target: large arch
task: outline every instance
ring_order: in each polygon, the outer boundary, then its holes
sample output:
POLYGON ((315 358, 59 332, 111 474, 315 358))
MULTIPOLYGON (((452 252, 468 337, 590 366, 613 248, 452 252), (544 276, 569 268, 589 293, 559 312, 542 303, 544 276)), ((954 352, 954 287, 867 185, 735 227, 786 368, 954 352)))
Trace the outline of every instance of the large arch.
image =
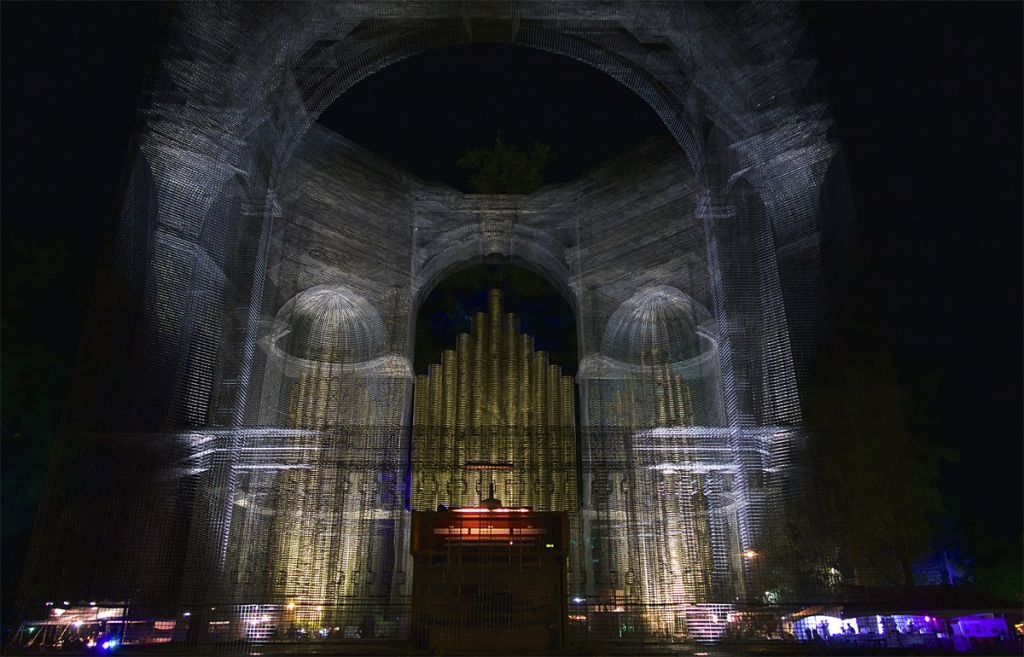
MULTIPOLYGON (((249 179, 247 208, 273 226, 279 213, 275 190, 294 150, 319 113, 351 85, 393 63, 431 48, 481 41, 514 43, 562 54, 603 71, 630 88, 659 114, 699 175, 706 176, 706 123, 710 121, 745 153, 751 166, 820 137, 808 129, 802 85, 810 69, 790 63, 800 31, 791 13, 776 6, 741 9, 744 30, 731 30, 735 18, 713 7, 656 3, 636 12, 636 5, 533 4, 501 6, 473 3, 403 3, 288 5, 193 5, 180 8, 180 40, 167 59, 165 84, 155 93, 142 149, 154 171, 158 192, 157 229, 195 231, 194 223, 235 221, 208 200, 221 186, 217 181, 242 171, 249 179), (760 134, 755 148, 736 141, 760 134), (233 55, 223 56, 226 43, 233 55)), ((188 314, 177 307, 181 300, 160 298, 152 314, 176 318, 170 333, 188 336, 188 314)), ((153 263, 146 267, 152 279, 176 278, 153 263)))
POLYGON ((190 29, 180 66, 173 56, 168 60, 169 80, 165 93, 170 104, 161 106, 157 122, 192 123, 200 117, 175 109, 173 98, 181 93, 204 96, 231 111, 201 132, 207 145, 217 146, 217 122, 225 134, 242 138, 235 147, 259 149, 251 155, 270 167, 258 174, 271 187, 306 129, 327 106, 354 84, 393 63, 428 49, 477 42, 503 42, 541 49, 571 57, 605 72, 632 90, 660 115, 696 169, 700 168, 704 118, 709 118, 734 140, 791 123, 777 108, 801 106, 806 66, 785 67, 800 35, 793 16, 777 7, 746 9, 757 37, 731 35, 717 9, 690 5, 651 3, 638 12, 635 6, 611 5, 597 9, 581 2, 554 6, 536 3, 503 7, 485 3, 380 3, 361 5, 274 6, 272 11, 233 6, 183 8, 181 22, 190 29), (228 39, 238 54, 226 68, 217 42, 244 31, 246 38, 228 39))
MULTIPOLYGON (((571 310, 575 326, 577 345, 582 344, 580 334, 581 318, 578 300, 569 285, 567 279, 558 276, 561 272, 547 268, 528 257, 521 257, 515 253, 503 257, 485 256, 480 255, 468 257, 452 262, 444 268, 433 272, 429 278, 425 278, 422 285, 416 290, 410 309, 410 339, 415 339, 416 323, 424 303, 437 287, 453 275, 471 268, 490 265, 499 266, 509 266, 525 270, 548 282, 558 293, 571 310)), ((415 354, 411 348, 410 355, 415 354)), ((580 359, 577 353, 576 360, 580 359)))
MULTIPOLYGON (((698 131, 686 105, 688 99, 659 81, 650 68, 659 67, 669 71, 672 65, 664 50, 644 52, 643 47, 620 45, 620 49, 591 42, 562 31, 538 26, 532 29, 519 29, 504 39, 478 39, 468 30, 453 29, 450 24, 432 29, 413 31, 398 36, 388 44, 394 48, 374 54, 375 59, 364 62, 353 70, 334 68, 321 80, 305 79, 310 88, 302 91, 313 120, 355 84, 391 65, 434 49, 495 41, 544 51, 569 58, 601 71, 633 92, 659 116, 696 169, 699 164, 702 146, 698 131), (641 56, 647 61, 640 63, 634 60, 641 56)), ((295 70, 323 68, 319 63, 325 61, 337 61, 348 46, 344 35, 328 45, 310 49, 296 63, 295 70)))
MULTIPOLYGON (((577 363, 579 359, 578 349, 579 339, 579 309, 567 287, 552 279, 549 274, 526 260, 514 258, 473 258, 457 263, 438 276, 429 287, 423 287, 414 305, 413 321, 418 324, 427 302, 440 287, 450 286, 452 278, 465 277, 467 271, 479 271, 482 278, 477 288, 484 299, 487 286, 494 284, 507 287, 505 291, 506 307, 513 313, 512 306, 521 301, 518 296, 524 294, 523 288, 536 288, 547 299, 553 292, 569 312, 573 325, 573 332, 576 342, 572 346, 574 353, 565 355, 567 361, 558 363, 564 367, 567 363, 577 363), (550 290, 543 290, 546 285, 550 290), (525 272, 525 276, 517 272, 525 272)), ((522 330, 529 333, 531 323, 527 321, 522 330)), ((575 374, 575 367, 565 370, 567 374, 575 374)), ((455 290, 455 294, 464 294, 465 290, 455 290)), ((414 361, 423 360, 416 354, 414 361)))

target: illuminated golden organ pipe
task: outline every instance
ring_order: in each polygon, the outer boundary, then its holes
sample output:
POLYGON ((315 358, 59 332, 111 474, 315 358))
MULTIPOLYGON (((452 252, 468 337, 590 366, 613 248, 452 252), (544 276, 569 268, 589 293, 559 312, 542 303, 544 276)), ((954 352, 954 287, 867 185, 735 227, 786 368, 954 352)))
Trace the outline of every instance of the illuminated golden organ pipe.
POLYGON ((647 352, 642 363, 607 389, 613 402, 604 409, 606 424, 606 443, 625 444, 625 467, 604 469, 609 483, 601 486, 598 516, 607 514, 601 523, 614 528, 597 540, 604 540, 604 548, 598 547, 602 560, 597 593, 620 591, 627 600, 644 604, 647 629, 659 633, 675 633, 676 613, 682 605, 708 602, 712 596, 711 530, 705 482, 685 431, 693 427, 693 414, 687 401, 689 385, 665 363, 661 354, 647 352), (678 435, 675 445, 660 445, 648 437, 671 427, 678 435), (670 457, 683 461, 670 469, 662 466, 670 457))
POLYGON ((373 414, 372 387, 328 353, 311 372, 302 375, 292 388, 292 418, 295 428, 309 430, 309 434, 297 439, 289 448, 303 447, 316 459, 309 468, 300 463, 279 473, 277 481, 276 525, 268 561, 273 569, 272 597, 296 605, 296 622, 321 622, 323 605, 385 593, 373 582, 374 558, 380 559, 377 522, 383 514, 373 493, 380 473, 369 465, 376 448, 374 432, 355 428, 373 414))
MULTIPOLYGON (((483 427, 485 423, 484 419, 487 411, 485 397, 486 384, 485 369, 487 354, 486 330, 487 326, 487 315, 483 313, 476 313, 471 324, 471 339, 473 356, 470 362, 470 370, 472 374, 472 395, 473 399, 471 407, 472 426, 475 430, 483 427)), ((475 448, 475 444, 470 446, 475 448)))
MULTIPOLYGON (((280 401, 276 407, 268 403, 261 425, 284 424, 280 429, 255 431, 240 455, 226 571, 237 598, 248 604, 271 604, 282 613, 280 622, 316 627, 358 623, 362 616, 346 617, 358 601, 380 601, 404 594, 406 566, 401 538, 405 521, 403 476, 406 454, 402 426, 412 375, 406 358, 387 353, 387 334, 376 310, 354 291, 338 286, 320 286, 299 294, 280 311, 272 335, 265 341, 270 375, 263 379, 263 398, 280 401)), ((431 400, 427 394, 414 396, 420 414, 429 413, 431 400)), ((427 391, 427 377, 420 377, 414 385, 427 391)))
POLYGON ((737 460, 730 444, 730 430, 723 428, 717 350, 706 312, 679 290, 662 286, 644 289, 622 302, 607 322, 599 353, 586 356, 580 367, 581 395, 584 404, 583 505, 581 512, 586 597, 628 601, 644 609, 637 622, 654 635, 689 635, 687 612, 693 605, 734 600, 742 589, 737 585, 743 565, 737 563, 742 547, 736 529, 742 499, 736 483, 737 460))
POLYGON ((439 505, 474 506, 487 496, 493 482, 495 494, 507 505, 576 512, 576 483, 575 418, 572 376, 563 376, 559 365, 549 364, 548 353, 534 350, 532 337, 520 333, 518 316, 504 313, 500 290, 489 291, 487 312, 474 315, 470 333, 458 336, 455 351, 444 351, 441 364, 430 365, 428 376, 417 377, 414 408, 412 508, 418 510, 433 510, 439 505))

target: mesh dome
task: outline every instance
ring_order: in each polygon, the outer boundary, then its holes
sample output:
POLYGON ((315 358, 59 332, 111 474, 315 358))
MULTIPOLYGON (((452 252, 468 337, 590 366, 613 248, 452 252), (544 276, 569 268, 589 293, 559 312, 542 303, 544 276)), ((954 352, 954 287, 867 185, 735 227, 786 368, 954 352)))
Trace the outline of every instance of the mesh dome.
POLYGON ((364 298, 347 288, 339 286, 318 286, 301 293, 291 300, 282 310, 280 317, 288 323, 289 330, 282 340, 282 348, 290 355, 306 359, 335 362, 358 362, 372 359, 385 354, 387 342, 385 325, 376 309, 364 298))
POLYGON ((701 319, 701 308, 689 297, 674 287, 658 286, 643 290, 621 304, 609 319, 601 343, 601 351, 614 359, 633 364, 658 362, 669 363, 683 361, 699 355, 700 349, 697 327, 701 319))

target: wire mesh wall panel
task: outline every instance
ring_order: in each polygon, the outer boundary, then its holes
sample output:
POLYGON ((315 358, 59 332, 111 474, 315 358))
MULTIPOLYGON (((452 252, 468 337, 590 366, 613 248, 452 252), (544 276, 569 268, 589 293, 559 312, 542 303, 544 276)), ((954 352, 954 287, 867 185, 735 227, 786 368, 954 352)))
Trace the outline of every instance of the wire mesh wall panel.
POLYGON ((589 608, 570 612, 567 640, 710 639, 720 635, 725 603, 757 599, 787 577, 772 561, 783 545, 775 519, 800 490, 800 387, 824 330, 816 297, 823 293, 820 186, 835 157, 822 104, 808 101, 798 17, 787 5, 753 4, 735 12, 696 3, 422 3, 193 3, 179 6, 127 186, 118 267, 121 295, 108 317, 123 342, 112 348, 106 325, 94 327, 95 362, 85 360, 47 484, 21 597, 24 604, 109 602, 126 621, 150 623, 135 635, 236 649, 256 641, 405 641, 409 635, 414 575, 409 552, 410 510, 476 503, 493 492, 506 503, 568 513, 568 595, 589 608), (465 195, 415 177, 314 122, 318 114, 356 82, 407 56, 482 39, 547 50, 599 69, 631 89, 661 117, 675 141, 649 141, 572 181, 527 195, 465 195), (496 254, 548 277, 576 313, 580 368, 575 381, 550 363, 496 296, 425 376, 413 376, 412 331, 419 306, 437 283, 458 268, 496 254))

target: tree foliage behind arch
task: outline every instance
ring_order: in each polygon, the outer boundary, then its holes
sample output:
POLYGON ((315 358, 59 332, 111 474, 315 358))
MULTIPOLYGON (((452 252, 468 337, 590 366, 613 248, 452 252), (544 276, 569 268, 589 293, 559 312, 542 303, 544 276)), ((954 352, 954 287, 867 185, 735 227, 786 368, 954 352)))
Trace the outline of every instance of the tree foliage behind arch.
POLYGON ((499 133, 495 138, 493 146, 489 148, 468 149, 457 161, 457 166, 468 178, 468 187, 472 193, 485 194, 529 194, 539 189, 544 183, 544 173, 552 155, 550 146, 534 141, 525 148, 504 144, 499 133))

